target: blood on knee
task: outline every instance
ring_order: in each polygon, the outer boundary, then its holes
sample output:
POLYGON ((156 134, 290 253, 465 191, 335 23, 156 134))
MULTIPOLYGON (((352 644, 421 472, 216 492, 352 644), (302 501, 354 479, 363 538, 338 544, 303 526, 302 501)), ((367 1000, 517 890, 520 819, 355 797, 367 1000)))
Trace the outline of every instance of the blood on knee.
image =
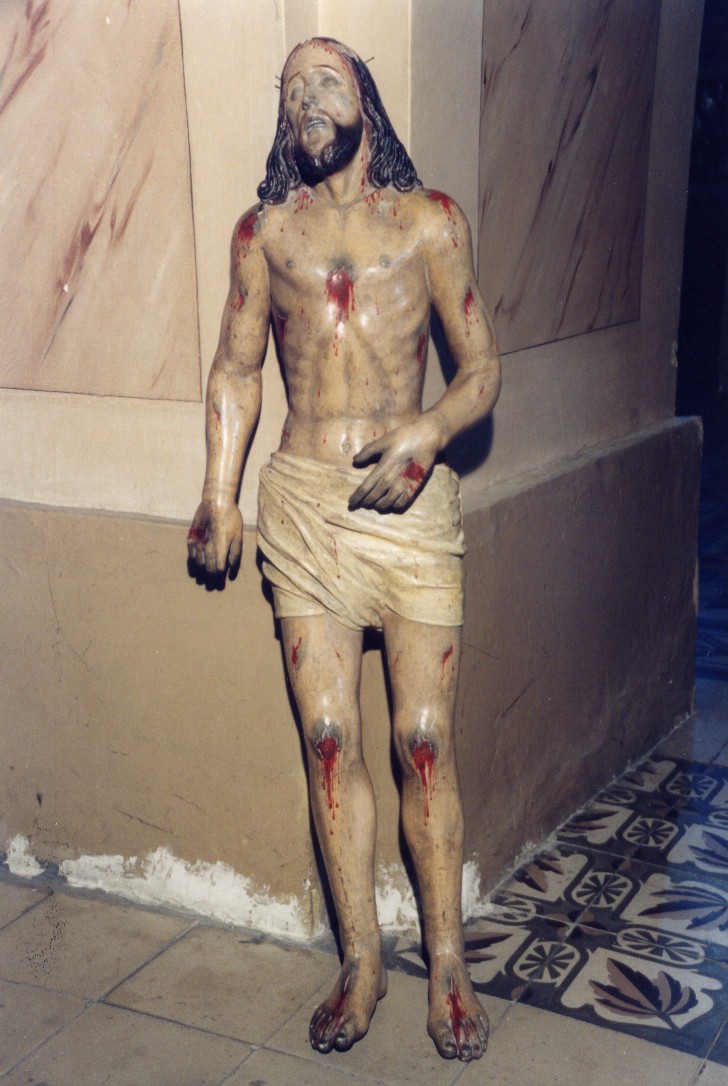
MULTIPOLYGON (((341 734, 337 727, 328 723, 323 723, 317 727, 311 739, 311 745, 320 763, 322 788, 327 797, 328 807, 333 822, 336 816, 335 812, 339 805, 336 795, 336 781, 338 774, 339 757, 341 752, 341 734)), ((333 833, 332 826, 329 833, 333 833)))
POLYGON ((433 739, 418 733, 411 738, 409 745, 409 749, 413 767, 419 777, 423 791, 424 803, 424 813, 425 821, 429 819, 430 805, 435 788, 435 765, 438 755, 437 747, 433 739))

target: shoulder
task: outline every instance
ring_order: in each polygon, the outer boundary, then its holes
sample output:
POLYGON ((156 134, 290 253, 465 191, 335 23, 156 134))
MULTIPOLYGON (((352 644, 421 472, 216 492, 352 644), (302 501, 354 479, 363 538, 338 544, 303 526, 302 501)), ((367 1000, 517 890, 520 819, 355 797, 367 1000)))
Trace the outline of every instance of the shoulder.
POLYGON ((234 227, 232 241, 232 250, 234 255, 243 254, 251 249, 260 238, 266 224, 266 209, 264 204, 257 203, 243 213, 239 218, 234 227))
POLYGON ((468 224, 464 214, 459 206, 453 198, 440 190, 422 188, 419 192, 422 219, 429 225, 435 228, 446 226, 456 226, 461 227, 468 224))
POLYGON ((440 190, 423 188, 412 194, 417 199, 416 212, 424 243, 429 248, 438 249, 443 245, 456 250, 462 247, 467 251, 470 243, 470 232, 466 217, 454 199, 440 190))

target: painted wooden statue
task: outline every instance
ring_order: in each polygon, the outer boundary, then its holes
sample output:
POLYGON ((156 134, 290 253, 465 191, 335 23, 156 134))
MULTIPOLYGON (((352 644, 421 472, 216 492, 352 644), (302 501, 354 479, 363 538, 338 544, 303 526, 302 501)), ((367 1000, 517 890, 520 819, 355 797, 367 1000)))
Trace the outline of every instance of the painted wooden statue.
POLYGON ((493 332, 475 281, 468 224, 451 198, 423 187, 388 118, 368 69, 352 49, 321 37, 294 48, 283 69, 278 125, 258 203, 240 218, 233 235, 230 288, 207 392, 207 469, 202 498, 187 539, 191 558, 209 572, 221 572, 241 558, 242 522, 236 499, 246 449, 260 410, 261 370, 271 318, 285 372, 289 408, 278 450, 260 475, 258 539, 281 626, 287 664, 307 743, 313 815, 338 916, 344 963, 331 993, 312 1016, 309 1039, 317 1051, 345 1050, 364 1035, 387 985, 375 904, 374 859, 376 816, 372 785, 363 759, 359 699, 363 628, 382 629, 394 702, 394 740, 403 771, 402 819, 421 894, 429 972, 429 1032, 442 1057, 467 1060, 481 1056, 487 1043, 487 1016, 474 995, 464 961, 461 909, 463 816, 454 750, 454 710, 463 617, 463 543, 458 479, 438 458, 452 438, 491 412, 500 388, 500 368, 493 332), (432 305, 439 315, 458 371, 439 402, 424 412, 421 401, 432 305))

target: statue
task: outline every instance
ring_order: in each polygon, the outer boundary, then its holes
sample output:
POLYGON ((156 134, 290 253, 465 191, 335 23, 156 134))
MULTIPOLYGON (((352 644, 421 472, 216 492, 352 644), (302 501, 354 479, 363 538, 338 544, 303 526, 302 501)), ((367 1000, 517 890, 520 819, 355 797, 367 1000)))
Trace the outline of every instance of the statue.
POLYGON ((239 219, 231 242, 231 284, 207 391, 206 424, 208 459, 202 498, 187 539, 191 559, 212 574, 240 561, 243 525, 236 498, 245 452, 259 413, 262 365, 271 318, 286 378, 289 408, 278 449, 260 475, 258 540, 281 626, 287 668, 306 738, 312 811, 338 916, 344 963, 331 993, 312 1015, 309 1040, 317 1051, 346 1050, 362 1037, 387 986, 375 902, 374 857, 376 815, 371 781, 362 757, 359 691, 363 628, 382 628, 394 702, 393 730, 403 774, 402 819, 421 894, 429 972, 428 1030, 441 1056, 466 1061, 481 1056, 487 1044, 487 1017, 473 991, 464 961, 461 907, 463 816, 454 752, 453 717, 460 654, 463 594, 461 509, 457 476, 437 458, 453 437, 489 414, 499 394, 500 368, 493 331, 475 281, 468 224, 450 197, 423 187, 391 125, 367 67, 353 51, 332 39, 317 38, 295 47, 283 69, 277 131, 256 205, 239 219), (425 412, 421 401, 432 305, 438 312, 458 371, 440 400, 425 412))

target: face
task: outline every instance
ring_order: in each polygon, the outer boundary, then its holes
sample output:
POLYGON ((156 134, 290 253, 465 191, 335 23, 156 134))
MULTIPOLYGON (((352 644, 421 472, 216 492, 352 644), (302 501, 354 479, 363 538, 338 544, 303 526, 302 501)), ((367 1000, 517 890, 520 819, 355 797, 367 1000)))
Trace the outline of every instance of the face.
POLYGON ((283 80, 286 114, 298 148, 310 157, 319 158, 327 146, 335 142, 338 133, 361 125, 362 117, 356 82, 348 67, 334 50, 320 43, 311 43, 296 49, 287 62, 283 80))

